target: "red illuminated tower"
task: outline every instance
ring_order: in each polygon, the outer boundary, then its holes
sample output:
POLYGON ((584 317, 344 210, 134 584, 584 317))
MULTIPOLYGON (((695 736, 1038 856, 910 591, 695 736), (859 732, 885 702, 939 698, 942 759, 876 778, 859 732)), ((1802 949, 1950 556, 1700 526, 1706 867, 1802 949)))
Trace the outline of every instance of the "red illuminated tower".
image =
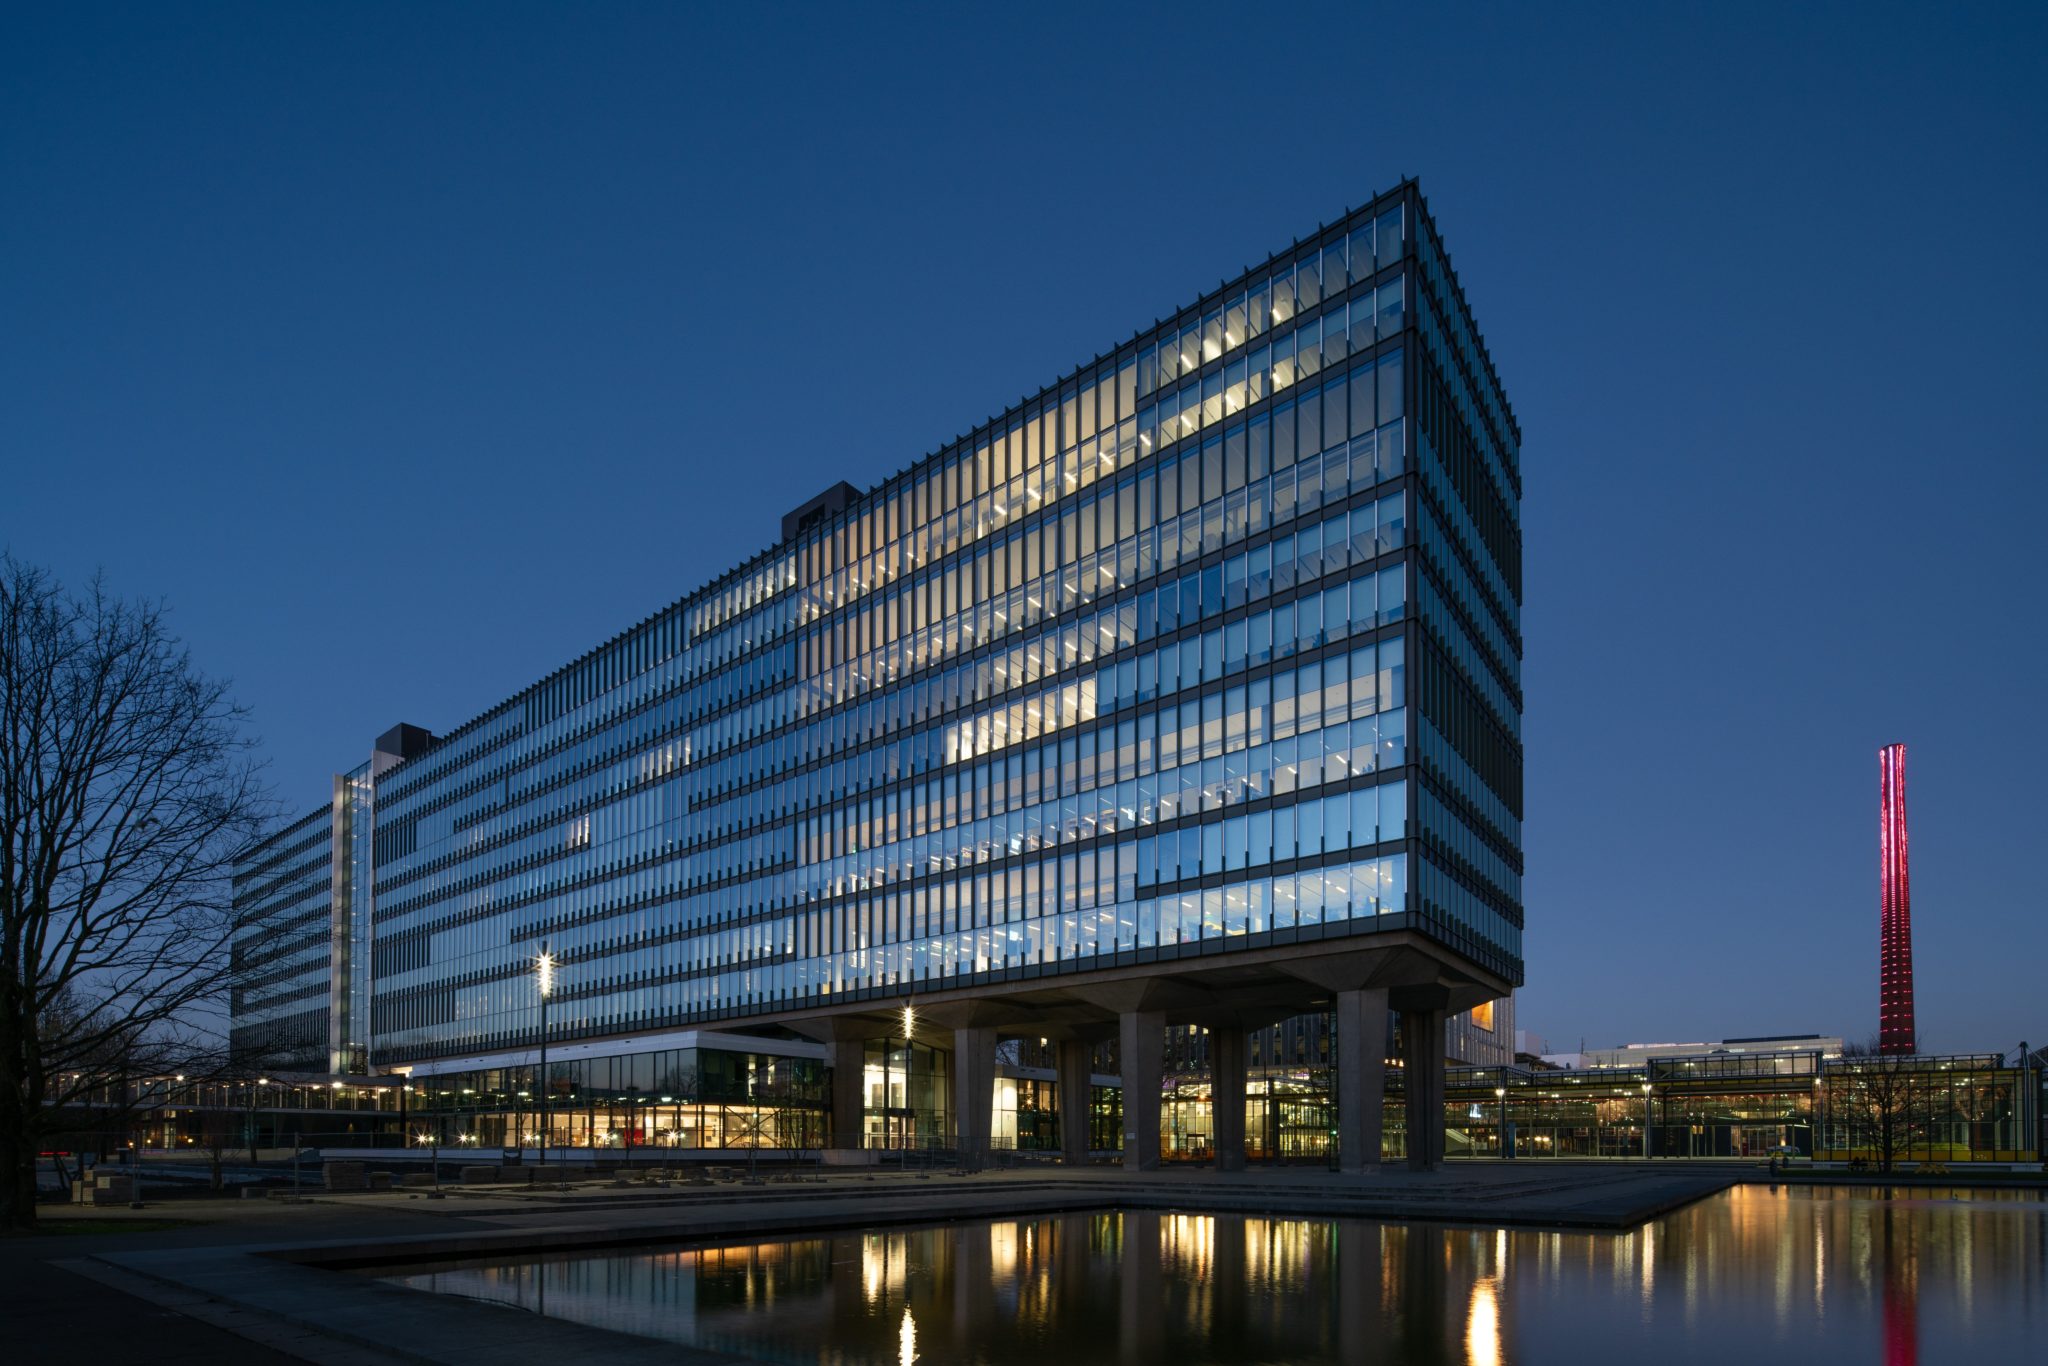
POLYGON ((1881 784, 1881 964, 1879 1052, 1886 1054, 1913 1054, 1916 1044, 1905 779, 1906 746, 1894 743, 1880 750, 1881 784))

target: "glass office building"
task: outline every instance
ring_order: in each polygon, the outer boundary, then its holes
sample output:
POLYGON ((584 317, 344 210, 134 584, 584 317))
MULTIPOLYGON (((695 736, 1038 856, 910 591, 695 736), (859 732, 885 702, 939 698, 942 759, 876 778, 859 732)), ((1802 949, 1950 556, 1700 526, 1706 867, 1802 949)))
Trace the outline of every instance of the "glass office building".
MULTIPOLYGON (((890 1023, 902 1006, 930 1007, 927 1042, 1046 1032, 1025 1017, 1088 1030, 1229 1005, 1278 1019, 1354 990, 1432 1023, 1500 996, 1521 980, 1518 431, 1417 187, 1405 183, 864 492, 842 483, 789 515, 772 548, 438 739, 414 729, 336 785, 326 1026, 333 1064, 389 1070, 459 1056, 528 1057, 540 1030, 532 964, 544 941, 558 963, 549 1037, 629 1042, 700 1027, 846 1044, 926 1036, 890 1023), (1175 987, 1125 1004, 1111 989, 1149 976, 1175 987), (999 1000, 1017 1019, 976 1015, 973 1003, 999 1000)), ((955 1096, 984 1074, 953 1065, 955 1096)), ((271 1020, 252 1002, 248 1041, 271 1020)), ((275 951, 251 920, 251 953, 275 951)))
POLYGON ((243 924, 233 946, 236 962, 230 1006, 235 1044, 247 1055, 274 1069, 328 1070, 328 1040, 332 970, 331 920, 333 819, 331 809, 321 807, 274 834, 235 870, 232 895, 243 924))

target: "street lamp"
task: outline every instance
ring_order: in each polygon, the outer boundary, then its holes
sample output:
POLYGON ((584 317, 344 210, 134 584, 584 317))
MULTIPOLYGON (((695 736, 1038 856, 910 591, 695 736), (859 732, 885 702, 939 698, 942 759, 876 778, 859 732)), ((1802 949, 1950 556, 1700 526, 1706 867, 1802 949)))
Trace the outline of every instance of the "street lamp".
POLYGON ((548 1111, 549 1091, 547 1073, 547 1019, 548 1003, 554 987, 555 960, 549 950, 547 941, 543 941, 540 951, 534 962, 540 1012, 539 1065, 540 1101, 539 1107, 540 1123, 538 1163, 544 1169, 549 1132, 548 1111))
POLYGON ((251 1166, 257 1166, 260 1161, 258 1150, 258 1134, 261 1103, 261 1088, 270 1085, 269 1078, 258 1078, 251 1088, 249 1109, 248 1136, 251 1166))
POLYGON ((1512 1148, 1508 1133, 1507 1107, 1505 1102, 1506 1090, 1504 1085, 1495 1088, 1500 1110, 1500 1151, 1503 1158, 1512 1158, 1512 1148))
POLYGON ((430 1148, 430 1160, 433 1195, 429 1198, 439 1198, 439 1129, 440 1121, 437 1116, 431 1128, 423 1128, 414 1134, 414 1141, 419 1146, 430 1148))
POLYGON ((1641 1087, 1645 1100, 1645 1121, 1643 1151, 1643 1155, 1647 1160, 1651 1155, 1651 1102, 1652 1084, 1646 1081, 1641 1087))

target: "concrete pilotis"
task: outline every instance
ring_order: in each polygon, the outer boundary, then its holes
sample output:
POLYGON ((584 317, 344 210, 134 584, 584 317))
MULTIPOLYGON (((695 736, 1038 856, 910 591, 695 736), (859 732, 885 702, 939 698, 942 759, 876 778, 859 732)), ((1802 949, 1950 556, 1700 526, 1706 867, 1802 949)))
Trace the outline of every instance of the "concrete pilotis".
POLYGON ((832 1148, 839 1150, 853 1150, 863 1147, 865 1101, 864 1090, 865 1068, 865 1041, 858 1039, 831 1040, 827 1045, 831 1082, 832 1148))
POLYGON ((1435 1170, 1444 1155, 1444 1128, 1443 1115, 1446 1011, 1442 1008, 1404 1009, 1401 1013, 1408 1164, 1413 1171, 1435 1170))
POLYGON ((1087 1161, 1090 1149, 1090 1103, 1091 1099, 1093 1044, 1081 1039, 1066 1039, 1057 1042, 1057 1097, 1062 1157, 1066 1163, 1080 1164, 1087 1161))
POLYGON ((1246 1164, 1245 1126, 1248 1037, 1245 1028, 1232 1024, 1211 1026, 1208 1033, 1208 1056, 1211 1072, 1212 1138, 1217 1168, 1222 1171, 1242 1171, 1246 1164))
POLYGON ((953 1086, 954 1119, 961 1165, 970 1170, 978 1170, 985 1164, 990 1146, 995 1072, 996 1030, 991 1027, 961 1027, 954 1029, 953 1086))
POLYGON ((1338 1123, 1341 1167, 1347 1173, 1377 1172, 1383 1156, 1385 1065, 1387 1050, 1388 991, 1382 987, 1337 992, 1335 1006, 1338 1123))
POLYGON ((1161 1011, 1135 1010, 1123 1012, 1120 1017, 1120 1059, 1122 1078, 1122 1108, 1124 1164, 1128 1170, 1145 1171, 1156 1170, 1159 1164, 1162 1072, 1165 1018, 1161 1011))

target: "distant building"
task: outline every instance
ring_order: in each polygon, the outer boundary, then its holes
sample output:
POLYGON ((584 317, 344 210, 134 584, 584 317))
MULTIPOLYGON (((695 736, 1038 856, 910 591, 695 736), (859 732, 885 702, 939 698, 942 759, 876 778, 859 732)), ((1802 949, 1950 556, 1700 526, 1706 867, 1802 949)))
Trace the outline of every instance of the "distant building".
POLYGON ((1640 1069, 1653 1059, 1696 1058, 1733 1054, 1777 1054, 1791 1052, 1817 1052, 1825 1059, 1841 1057, 1844 1047, 1843 1038, 1813 1034, 1742 1037, 1708 1042, 1635 1043, 1571 1053, 1542 1053, 1542 1061, 1553 1066, 1577 1070, 1640 1069))

